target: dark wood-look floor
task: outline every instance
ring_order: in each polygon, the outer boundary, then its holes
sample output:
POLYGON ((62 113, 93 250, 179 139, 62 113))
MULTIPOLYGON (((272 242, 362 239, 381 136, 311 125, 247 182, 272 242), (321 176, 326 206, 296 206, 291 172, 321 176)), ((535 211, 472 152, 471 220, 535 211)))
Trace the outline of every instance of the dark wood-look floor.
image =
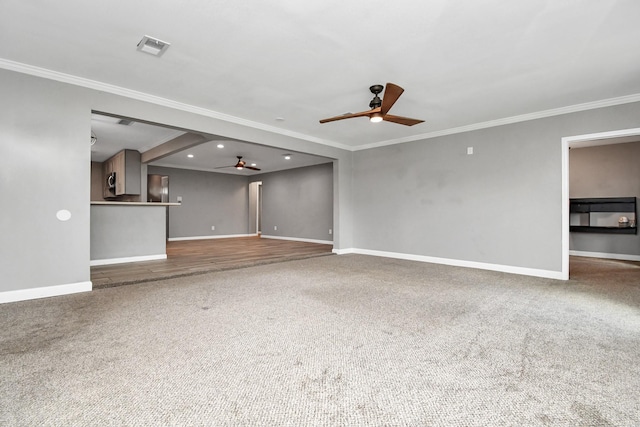
POLYGON ((216 271, 240 268, 256 265, 332 254, 333 245, 253 237, 239 237, 234 238, 196 240, 167 242, 167 260, 161 260, 91 267, 91 279, 94 289, 137 283, 216 271))

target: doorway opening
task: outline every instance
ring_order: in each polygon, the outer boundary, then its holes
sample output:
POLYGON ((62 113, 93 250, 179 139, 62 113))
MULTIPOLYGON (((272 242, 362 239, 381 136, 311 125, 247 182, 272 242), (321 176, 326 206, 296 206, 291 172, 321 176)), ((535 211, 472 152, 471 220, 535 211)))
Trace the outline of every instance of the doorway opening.
POLYGON ((606 145, 627 143, 640 141, 640 128, 628 129, 567 137, 562 138, 562 198, 563 202, 562 207, 562 270, 561 274, 563 280, 569 280, 569 265, 571 252, 570 247, 571 243, 570 232, 570 185, 569 150, 573 148, 582 148, 606 145))
POLYGON ((249 184, 249 204, 250 234, 257 234, 259 237, 262 233, 262 181, 256 181, 249 184))

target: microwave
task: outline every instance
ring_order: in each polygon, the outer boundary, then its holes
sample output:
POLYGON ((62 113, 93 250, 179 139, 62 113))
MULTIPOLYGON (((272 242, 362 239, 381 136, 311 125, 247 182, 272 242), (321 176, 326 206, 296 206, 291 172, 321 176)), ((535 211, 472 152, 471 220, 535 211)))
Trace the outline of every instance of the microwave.
POLYGON ((115 195, 116 189, 116 172, 112 172, 107 175, 106 180, 106 187, 110 193, 111 193, 115 195))

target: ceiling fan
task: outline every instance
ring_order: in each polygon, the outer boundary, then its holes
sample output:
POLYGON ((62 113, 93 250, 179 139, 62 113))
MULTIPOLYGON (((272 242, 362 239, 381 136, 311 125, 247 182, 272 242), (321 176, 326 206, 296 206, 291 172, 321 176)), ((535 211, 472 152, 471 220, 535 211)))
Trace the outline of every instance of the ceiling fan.
POLYGON ((404 91, 404 89, 392 83, 387 83, 386 89, 381 85, 374 85, 370 87, 370 91, 375 95, 369 105, 372 110, 356 113, 349 113, 338 116, 320 120, 320 123, 325 123, 340 120, 358 117, 369 117, 370 121, 375 123, 382 121, 387 121, 408 126, 412 126, 424 122, 424 120, 421 120, 388 114, 388 112, 404 91), (382 99, 378 96, 384 89, 384 98, 382 99))
POLYGON ((237 169, 238 170, 248 169, 258 171, 262 170, 261 169, 256 167, 251 166, 247 166, 245 161, 243 159, 242 161, 242 156, 236 156, 238 160, 236 164, 232 166, 228 166, 218 167, 214 169, 219 169, 233 167, 237 169))

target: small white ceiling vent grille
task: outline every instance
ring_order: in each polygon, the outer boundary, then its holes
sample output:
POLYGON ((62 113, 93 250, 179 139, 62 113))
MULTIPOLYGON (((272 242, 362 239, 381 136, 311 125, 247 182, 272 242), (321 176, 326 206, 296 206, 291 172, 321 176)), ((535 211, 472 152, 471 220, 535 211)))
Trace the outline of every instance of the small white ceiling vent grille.
POLYGON ((170 45, 170 43, 165 42, 155 38, 145 35, 139 43, 138 42, 137 48, 138 50, 158 57, 163 55, 170 45))

